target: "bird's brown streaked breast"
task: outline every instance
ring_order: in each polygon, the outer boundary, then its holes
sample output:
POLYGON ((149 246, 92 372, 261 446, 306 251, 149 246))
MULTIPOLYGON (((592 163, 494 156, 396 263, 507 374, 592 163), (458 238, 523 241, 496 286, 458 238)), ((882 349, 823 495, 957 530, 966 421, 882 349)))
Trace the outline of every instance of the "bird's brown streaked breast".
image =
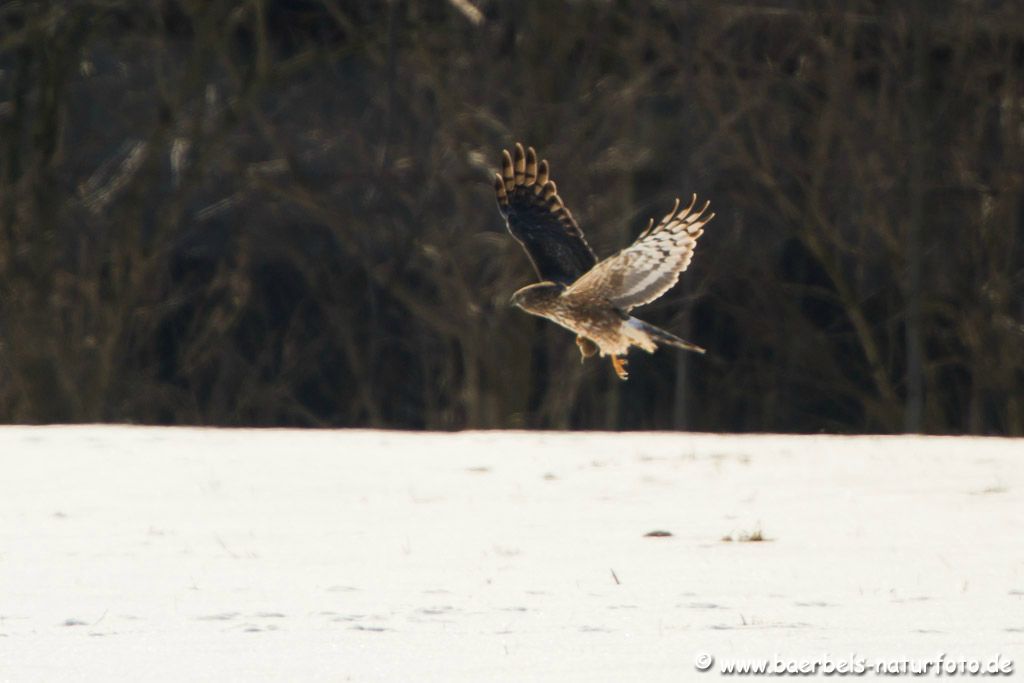
POLYGON ((615 334, 621 322, 621 318, 613 309, 603 306, 596 306, 592 304, 562 297, 554 301, 549 312, 548 317, 562 326, 588 337, 597 339, 615 334))

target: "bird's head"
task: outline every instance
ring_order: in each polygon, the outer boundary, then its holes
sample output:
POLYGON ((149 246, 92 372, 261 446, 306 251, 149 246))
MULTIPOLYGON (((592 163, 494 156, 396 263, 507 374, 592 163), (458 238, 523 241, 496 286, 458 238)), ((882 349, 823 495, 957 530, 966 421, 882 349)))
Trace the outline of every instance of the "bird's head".
POLYGON ((516 306, 528 312, 542 315, 550 302, 556 298, 565 290, 565 286, 559 283, 546 281, 524 287, 516 291, 512 296, 509 302, 511 306, 516 306))

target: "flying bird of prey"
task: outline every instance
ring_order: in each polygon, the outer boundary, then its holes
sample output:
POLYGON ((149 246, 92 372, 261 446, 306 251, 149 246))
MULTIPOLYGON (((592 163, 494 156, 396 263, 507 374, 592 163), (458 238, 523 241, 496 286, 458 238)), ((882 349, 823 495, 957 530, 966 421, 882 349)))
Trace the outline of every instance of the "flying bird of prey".
POLYGON ((601 357, 608 356, 619 379, 628 379, 626 354, 632 345, 652 354, 660 343, 704 354, 704 349, 630 315, 631 309, 654 301, 672 288, 691 261, 696 242, 713 213, 706 214, 709 202, 695 212, 696 194, 686 208, 680 210, 680 201, 655 225, 653 218, 632 245, 599 262, 569 210, 561 200, 545 159, 538 162, 535 150, 516 143, 514 156, 504 149, 502 171, 494 177, 499 208, 513 237, 524 247, 541 281, 517 290, 510 302, 533 315, 544 317, 575 333, 583 360, 599 352, 601 357))

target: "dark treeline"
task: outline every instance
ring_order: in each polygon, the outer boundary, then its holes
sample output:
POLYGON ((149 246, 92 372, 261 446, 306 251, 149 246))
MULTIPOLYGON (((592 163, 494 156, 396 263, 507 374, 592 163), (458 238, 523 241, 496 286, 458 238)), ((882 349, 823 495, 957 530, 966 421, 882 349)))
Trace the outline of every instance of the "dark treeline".
POLYGON ((10 0, 0 3, 0 421, 106 421, 172 424, 355 426, 441 429, 502 427, 1024 434, 1024 4, 978 0, 770 2, 715 0, 674 2, 439 0, 10 0), (681 284, 641 316, 710 349, 705 357, 670 350, 631 356, 631 381, 619 383, 606 361, 581 364, 571 334, 508 307, 508 296, 534 277, 526 257, 505 232, 490 188, 501 150, 520 139, 550 160, 558 188, 601 257, 623 247, 676 197, 698 192, 717 211, 681 284))

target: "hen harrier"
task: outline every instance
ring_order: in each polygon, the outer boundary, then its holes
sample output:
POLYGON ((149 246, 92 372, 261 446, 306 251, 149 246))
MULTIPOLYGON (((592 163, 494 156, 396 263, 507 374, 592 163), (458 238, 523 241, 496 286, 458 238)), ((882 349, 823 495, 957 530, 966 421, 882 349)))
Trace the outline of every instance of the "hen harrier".
POLYGON ((496 197, 510 233, 525 248, 541 281, 517 290, 510 302, 531 314, 544 317, 575 333, 583 360, 595 354, 610 356, 616 374, 623 380, 628 379, 626 354, 632 345, 652 354, 660 343, 704 354, 704 349, 630 315, 632 308, 654 301, 673 287, 689 264, 704 226, 715 214, 705 215, 709 202, 695 212, 696 195, 683 211, 677 198, 673 209, 656 226, 653 219, 632 245, 599 263, 572 215, 559 197, 546 160, 538 161, 533 147, 525 149, 517 142, 513 156, 503 150, 502 173, 495 175, 496 197))

